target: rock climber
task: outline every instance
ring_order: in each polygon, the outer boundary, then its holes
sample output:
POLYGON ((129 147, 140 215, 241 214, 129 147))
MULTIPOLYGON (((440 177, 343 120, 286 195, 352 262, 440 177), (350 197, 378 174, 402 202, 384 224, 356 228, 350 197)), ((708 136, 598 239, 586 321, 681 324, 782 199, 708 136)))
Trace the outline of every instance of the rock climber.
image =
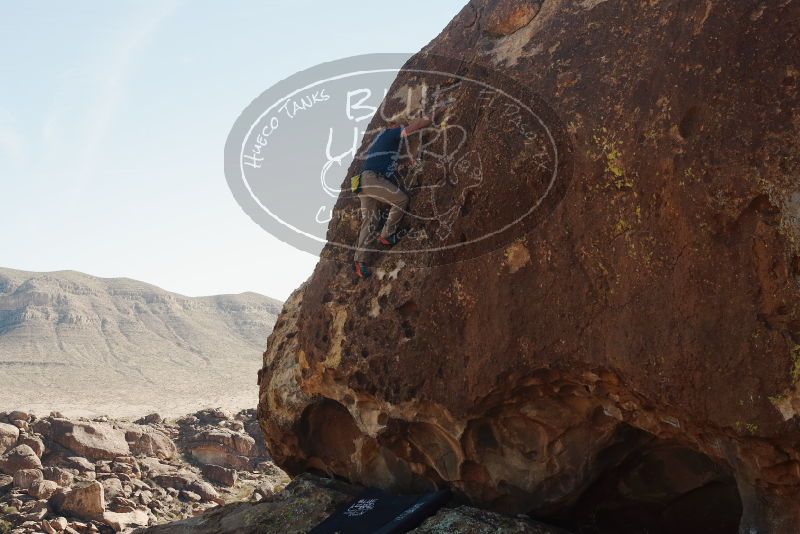
POLYGON ((406 117, 402 115, 391 118, 387 127, 380 131, 368 149, 359 179, 358 196, 360 200, 362 221, 354 259, 354 271, 359 278, 366 278, 371 274, 364 262, 368 246, 374 241, 380 219, 380 204, 388 204, 390 208, 387 219, 378 237, 378 244, 387 248, 396 244, 400 238, 397 231, 397 226, 402 218, 409 200, 408 194, 399 187, 396 173, 401 145, 404 138, 430 125, 432 120, 426 117, 416 119, 402 127, 406 117))

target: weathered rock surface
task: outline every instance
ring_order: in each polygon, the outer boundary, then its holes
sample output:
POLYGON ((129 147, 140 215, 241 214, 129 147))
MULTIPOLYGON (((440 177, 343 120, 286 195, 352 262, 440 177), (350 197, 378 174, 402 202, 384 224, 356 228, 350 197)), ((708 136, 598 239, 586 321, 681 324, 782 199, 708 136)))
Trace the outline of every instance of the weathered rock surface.
POLYGON ((205 477, 212 481, 217 482, 226 486, 235 486, 237 479, 237 470, 211 464, 205 464, 201 466, 201 471, 205 477))
POLYGON ((177 448, 170 438, 158 430, 149 427, 138 425, 127 425, 124 427, 125 433, 125 437, 132 453, 136 455, 150 456, 162 459, 171 459, 177 452, 177 448))
POLYGON ((19 436, 17 443, 27 445, 33 450, 35 454, 41 458, 45 452, 45 448, 44 444, 42 440, 38 435, 25 433, 19 436))
POLYGON ((8 449, 15 445, 19 436, 19 430, 16 426, 5 423, 0 423, 0 454, 2 454, 8 449))
POLYGON ((45 479, 56 482, 59 486, 67 487, 71 485, 74 479, 74 475, 70 472, 58 467, 47 466, 42 469, 45 479))
POLYGON ((59 486, 56 482, 49 480, 36 480, 30 486, 29 493, 33 498, 46 500, 53 496, 59 488, 59 486))
POLYGON ((110 501, 119 495, 123 494, 123 487, 122 483, 119 478, 111 476, 102 480, 101 485, 103 486, 105 498, 110 501))
POLYGON ((17 471, 25 469, 41 469, 42 465, 40 459, 28 445, 19 445, 7 451, 0 457, 0 471, 7 474, 14 475, 17 471))
POLYGON ((80 482, 73 486, 70 491, 66 494, 64 500, 61 504, 60 511, 84 519, 98 519, 102 518, 105 507, 105 500, 103 486, 97 481, 80 482))
POLYGON ((106 423, 73 421, 65 419, 52 419, 50 427, 50 438, 55 442, 64 447, 73 451, 83 457, 93 460, 111 460, 119 456, 128 456, 131 452, 124 432, 106 423))
POLYGON ((269 458, 260 430, 255 424, 255 412, 250 413, 253 422, 248 422, 249 428, 245 429, 245 425, 239 421, 229 419, 225 414, 211 410, 206 410, 197 413, 194 421, 187 418, 178 420, 181 430, 179 439, 180 447, 188 452, 194 460, 201 464, 215 465, 236 470, 250 470, 255 468, 260 461, 269 458))
MULTIPOLYGON (((390 253, 374 259, 374 277, 355 284, 348 254, 328 246, 309 281, 288 300, 267 345, 260 381, 259 417, 274 460, 293 473, 315 467, 363 483, 407 490, 446 484, 484 507, 561 518, 566 525, 610 505, 624 521, 641 509, 648 529, 667 528, 666 510, 692 526, 696 517, 675 507, 711 506, 710 515, 744 532, 800 532, 800 374, 800 152, 796 141, 800 132, 800 6, 795 2, 650 2, 474 0, 409 65, 425 66, 433 53, 462 60, 459 74, 482 73, 490 85, 511 76, 547 103, 564 125, 558 144, 567 159, 556 191, 537 224, 492 252, 447 263, 416 257, 402 263, 390 253), (664 488, 664 465, 677 477, 664 488)), ((460 151, 481 153, 485 187, 468 201, 464 183, 451 184, 460 212, 452 227, 452 243, 487 232, 541 177, 536 165, 507 166, 528 157, 523 146, 512 152, 499 114, 482 114, 483 103, 466 89, 453 88, 448 124, 463 124, 470 134, 460 151)), ((358 225, 333 216, 329 240, 354 244, 358 225)), ((424 160, 420 180, 428 185, 437 177, 433 164, 424 160)), ((392 89, 418 85, 420 80, 402 73, 392 89)), ((435 233, 435 222, 406 221, 405 225, 435 233)), ((387 98, 387 116, 401 107, 395 91, 387 98)), ((343 196, 335 209, 353 207, 355 199, 343 196)), ((426 206, 414 199, 412 211, 426 206)))
POLYGON ((28 490, 33 484, 33 483, 44 479, 43 474, 41 469, 20 469, 14 473, 13 477, 14 485, 18 488, 28 490))
POLYGON ((136 526, 146 526, 149 522, 149 518, 146 509, 137 509, 127 512, 105 512, 103 515, 103 522, 109 525, 117 532, 136 526))

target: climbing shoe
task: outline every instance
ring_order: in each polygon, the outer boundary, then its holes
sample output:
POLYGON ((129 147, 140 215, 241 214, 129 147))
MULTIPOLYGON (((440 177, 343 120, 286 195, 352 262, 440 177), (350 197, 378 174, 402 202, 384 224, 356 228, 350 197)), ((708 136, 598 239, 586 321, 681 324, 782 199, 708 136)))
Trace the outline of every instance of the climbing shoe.
POLYGON ((354 266, 354 270, 357 277, 363 279, 369 278, 371 274, 370 270, 361 262, 355 262, 354 266))
POLYGON ((397 232, 389 236, 385 237, 379 237, 378 241, 382 246, 389 247, 393 246, 400 241, 401 237, 397 232))

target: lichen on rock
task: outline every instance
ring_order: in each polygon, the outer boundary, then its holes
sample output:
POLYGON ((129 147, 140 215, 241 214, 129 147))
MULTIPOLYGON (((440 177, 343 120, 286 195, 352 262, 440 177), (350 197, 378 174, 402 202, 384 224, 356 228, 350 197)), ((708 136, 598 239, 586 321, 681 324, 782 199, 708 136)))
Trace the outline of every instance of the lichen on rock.
MULTIPOLYGON (((390 292, 378 277, 354 285, 347 258, 329 246, 309 281, 290 298, 270 338, 260 376, 259 419, 275 461, 294 473, 313 468, 365 484, 411 492, 446 485, 481 507, 548 517, 567 525, 607 506, 625 520, 630 507, 647 508, 650 519, 700 521, 680 509, 715 501, 710 517, 744 532, 797 532, 800 528, 800 461, 794 350, 800 341, 800 268, 797 227, 798 53, 795 3, 771 4, 753 18, 750 4, 709 2, 690 7, 675 0, 643 3, 545 0, 523 27, 515 16, 500 31, 483 25, 537 2, 474 0, 411 64, 424 63, 432 53, 500 70, 546 101, 564 125, 571 173, 535 225, 484 253, 447 262, 410 260, 392 276, 390 292), (680 476, 663 487, 659 475, 665 466, 680 476)), ((451 195, 462 207, 452 222, 452 239, 477 235, 518 204, 520 190, 539 179, 533 166, 513 164, 525 150, 499 155, 504 137, 478 113, 469 116, 472 134, 463 150, 479 154, 488 194, 466 195, 467 181, 458 181, 451 195)), ((354 227, 333 222, 328 232, 339 242, 355 242, 354 227)), ((398 258, 388 255, 376 259, 375 271, 392 272, 398 258)), ((456 91, 457 107, 468 108, 473 97, 456 91)), ((420 180, 433 179, 434 167, 424 163, 420 180)), ((413 84, 411 76, 401 73, 395 87, 413 84)), ((337 210, 354 199, 341 197, 337 210)), ((667 525, 678 532, 689 523, 667 525)))

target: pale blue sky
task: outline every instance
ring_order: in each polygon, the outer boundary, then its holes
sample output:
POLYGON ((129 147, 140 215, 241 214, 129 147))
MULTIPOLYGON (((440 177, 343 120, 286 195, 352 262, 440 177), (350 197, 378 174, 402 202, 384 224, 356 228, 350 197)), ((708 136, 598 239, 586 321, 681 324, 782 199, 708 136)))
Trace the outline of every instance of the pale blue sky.
POLYGON ((321 62, 364 53, 416 51, 436 36, 467 0, 345 1, 236 1, 184 0, 45 2, 0 1, 0 168, 0 197, 3 225, 0 241, 0 266, 39 271, 73 269, 100 276, 124 276, 149 282, 175 292, 192 295, 254 291, 283 299, 309 275, 317 259, 269 236, 243 213, 228 190, 222 170, 224 141, 235 119, 247 104, 276 81, 321 62))

